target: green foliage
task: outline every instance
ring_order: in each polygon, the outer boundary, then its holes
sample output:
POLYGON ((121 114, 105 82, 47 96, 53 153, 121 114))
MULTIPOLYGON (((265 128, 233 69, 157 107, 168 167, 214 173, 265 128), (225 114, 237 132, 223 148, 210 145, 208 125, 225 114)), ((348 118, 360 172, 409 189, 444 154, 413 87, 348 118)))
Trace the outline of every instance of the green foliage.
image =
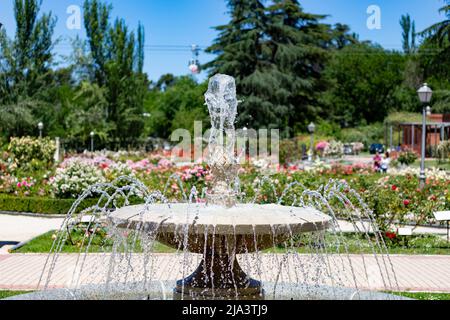
POLYGON ((400 22, 403 32, 402 33, 402 39, 403 51, 407 54, 409 54, 415 51, 416 46, 415 41, 416 34, 415 29, 415 22, 410 20, 412 19, 411 18, 409 14, 405 15, 402 15, 400 22))
POLYGON ((145 109, 151 116, 147 121, 146 126, 147 134, 153 136, 168 138, 173 131, 180 128, 186 129, 193 133, 194 121, 202 121, 204 126, 203 130, 207 129, 206 125, 209 125, 209 121, 206 108, 204 105, 204 94, 206 91, 206 83, 198 85, 192 78, 188 77, 169 78, 166 74, 159 82, 159 85, 147 95, 145 102, 145 109), (165 89, 163 92, 157 89, 163 85, 165 89))
POLYGON ((324 103, 329 106, 327 110, 328 117, 344 125, 353 127, 383 121, 390 110, 397 109, 398 105, 394 95, 394 89, 402 83, 403 79, 402 75, 405 64, 405 58, 399 53, 386 51, 380 47, 366 44, 349 45, 341 50, 335 52, 325 72, 333 85, 324 97, 324 103))
POLYGON ((342 129, 341 133, 340 138, 342 142, 347 143, 360 142, 364 144, 365 148, 369 148, 370 145, 374 143, 379 143, 383 141, 384 135, 384 127, 381 123, 377 123, 372 125, 362 126, 355 128, 342 129))
POLYGON ((389 114, 387 118, 385 120, 385 124, 394 125, 407 122, 416 123, 421 123, 422 121, 422 114, 420 113, 399 112, 394 112, 394 113, 389 114))
POLYGON ((400 152, 397 159, 400 164, 409 166, 410 165, 414 163, 418 158, 418 156, 414 151, 410 150, 406 150, 401 152, 400 152))
POLYGON ((36 119, 41 109, 48 108, 48 93, 54 86, 52 66, 52 52, 53 44, 52 40, 56 19, 51 13, 39 15, 41 0, 14 0, 14 16, 16 20, 16 33, 13 39, 8 38, 4 29, 0 30, 0 126, 2 130, 1 134, 9 137, 15 135, 25 135, 35 131, 36 119))
MULTIPOLYGON (((64 215, 68 213, 74 202, 74 200, 64 199, 58 199, 39 197, 17 197, 0 194, 0 211, 46 214, 60 214, 64 215)), ((79 212, 94 205, 98 202, 93 199, 86 199, 79 208, 79 212)))
POLYGON ((318 22, 325 16, 305 13, 296 0, 282 1, 275 1, 269 7, 265 7, 262 1, 256 0, 247 1, 228 1, 231 17, 230 24, 216 27, 220 34, 212 46, 206 50, 219 56, 205 66, 213 73, 226 73, 236 78, 238 92, 243 101, 240 106, 238 123, 243 126, 292 129, 284 134, 288 136, 293 134, 294 123, 309 121, 317 114, 318 108, 317 98, 325 88, 321 76, 326 58, 326 45, 330 39, 328 27, 318 22))

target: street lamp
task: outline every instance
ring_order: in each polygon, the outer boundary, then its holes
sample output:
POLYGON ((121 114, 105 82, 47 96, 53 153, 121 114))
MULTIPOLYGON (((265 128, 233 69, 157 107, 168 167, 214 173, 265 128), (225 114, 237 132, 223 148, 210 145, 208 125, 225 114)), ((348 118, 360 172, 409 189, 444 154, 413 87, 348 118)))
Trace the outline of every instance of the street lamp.
POLYGON ((311 135, 311 139, 310 154, 307 161, 312 162, 314 153, 314 135, 316 127, 314 123, 311 123, 308 127, 308 131, 309 131, 311 135))
POLYGON ((38 123, 39 134, 39 138, 42 138, 42 133, 44 126, 45 125, 41 122, 38 123))
POLYGON ((94 142, 95 132, 91 131, 93 132, 90 132, 91 144, 91 151, 93 154, 94 150, 94 142))
POLYGON ((426 125, 427 115, 431 115, 431 107, 429 106, 425 107, 431 100, 433 92, 426 83, 417 91, 419 99, 423 106, 422 130, 422 143, 420 178, 419 176, 420 182, 420 188, 423 188, 425 186, 426 178, 425 170, 426 142, 426 125))

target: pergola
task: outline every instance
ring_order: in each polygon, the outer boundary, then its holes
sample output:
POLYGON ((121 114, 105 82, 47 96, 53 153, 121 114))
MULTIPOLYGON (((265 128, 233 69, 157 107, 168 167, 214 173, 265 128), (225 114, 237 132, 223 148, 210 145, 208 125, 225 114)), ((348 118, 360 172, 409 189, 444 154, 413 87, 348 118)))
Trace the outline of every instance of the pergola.
MULTIPOLYGON (((422 123, 418 122, 407 122, 403 123, 389 124, 387 125, 389 133, 385 136, 390 138, 385 145, 389 145, 391 149, 395 149, 398 145, 394 145, 394 130, 398 135, 398 141, 401 148, 408 148, 415 151, 419 154, 421 153, 422 137, 422 123)), ((450 134, 450 122, 428 122, 426 125, 426 138, 427 154, 431 156, 431 151, 433 147, 437 147, 441 141, 449 140, 450 134)))

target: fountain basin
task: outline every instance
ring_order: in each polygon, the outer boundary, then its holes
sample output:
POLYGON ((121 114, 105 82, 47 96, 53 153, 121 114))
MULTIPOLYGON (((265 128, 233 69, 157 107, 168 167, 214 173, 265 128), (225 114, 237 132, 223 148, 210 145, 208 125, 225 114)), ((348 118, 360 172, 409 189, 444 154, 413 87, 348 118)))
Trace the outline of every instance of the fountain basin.
POLYGON ((173 248, 203 254, 206 247, 217 249, 221 249, 225 247, 228 251, 236 254, 249 253, 270 248, 299 234, 318 231, 327 229, 332 220, 332 218, 313 208, 290 207, 271 204, 264 205, 248 204, 240 204, 230 208, 215 205, 178 203, 176 204, 161 204, 129 206, 119 209, 110 215, 110 219, 117 227, 135 230, 139 228, 147 233, 155 233, 157 240, 173 248))
POLYGON ((176 203, 178 204, 159 204, 130 206, 119 209, 110 215, 109 219, 116 227, 133 230, 142 230, 162 243, 181 251, 185 250, 203 255, 203 259, 195 272, 190 276, 177 282, 175 293, 183 299, 192 298, 222 298, 233 297, 237 299, 261 299, 264 295, 261 282, 248 277, 238 264, 236 255, 258 251, 273 247, 299 234, 318 231, 326 229, 333 219, 313 208, 290 207, 271 204, 266 205, 240 204, 229 208, 217 205, 176 203))

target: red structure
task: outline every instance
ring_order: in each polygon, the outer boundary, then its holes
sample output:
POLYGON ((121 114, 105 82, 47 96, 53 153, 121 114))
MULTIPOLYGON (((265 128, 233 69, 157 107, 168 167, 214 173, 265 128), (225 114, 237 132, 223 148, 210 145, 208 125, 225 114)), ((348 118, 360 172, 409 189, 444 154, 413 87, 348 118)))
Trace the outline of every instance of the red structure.
MULTIPOLYGON (((450 114, 442 115, 444 114, 436 114, 428 117, 426 128, 426 149, 427 156, 431 156, 433 148, 437 147, 441 141, 449 140, 450 134, 450 114)), ((401 134, 403 138, 401 139, 402 143, 401 147, 411 149, 415 151, 419 154, 421 153, 422 139, 422 123, 402 123, 398 125, 400 130, 399 134, 401 134)))

